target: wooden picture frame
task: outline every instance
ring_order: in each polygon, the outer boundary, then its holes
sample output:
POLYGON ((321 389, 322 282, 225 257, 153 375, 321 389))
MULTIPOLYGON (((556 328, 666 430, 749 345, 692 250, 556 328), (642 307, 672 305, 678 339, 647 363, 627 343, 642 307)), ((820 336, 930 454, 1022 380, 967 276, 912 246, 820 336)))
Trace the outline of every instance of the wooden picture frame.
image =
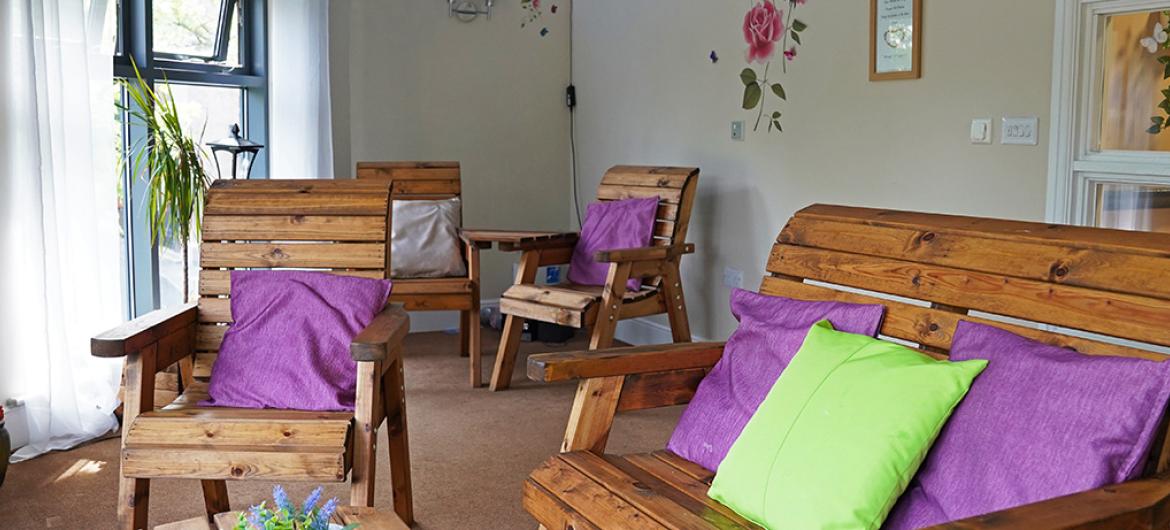
POLYGON ((917 79, 921 77, 922 33, 922 0, 870 0, 871 5, 870 16, 870 44, 869 77, 870 81, 917 79), (883 38, 883 44, 890 42, 889 30, 878 31, 880 18, 896 16, 900 19, 909 19, 911 28, 910 37, 910 50, 896 56, 879 58, 879 38, 883 38), (907 8, 911 11, 910 16, 890 14, 891 11, 905 10, 907 8))

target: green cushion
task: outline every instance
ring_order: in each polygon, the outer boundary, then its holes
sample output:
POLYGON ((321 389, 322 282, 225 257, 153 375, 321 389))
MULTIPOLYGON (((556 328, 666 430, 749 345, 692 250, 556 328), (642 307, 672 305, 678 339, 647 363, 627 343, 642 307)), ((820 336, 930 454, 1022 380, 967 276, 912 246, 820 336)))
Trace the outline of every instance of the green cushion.
POLYGON ((856 528, 877 529, 906 487, 955 406, 961 401, 975 377, 987 366, 984 360, 957 362, 939 361, 905 347, 873 338, 835 331, 827 320, 814 324, 789 367, 782 373, 717 470, 708 495, 756 523, 772 529, 856 528))

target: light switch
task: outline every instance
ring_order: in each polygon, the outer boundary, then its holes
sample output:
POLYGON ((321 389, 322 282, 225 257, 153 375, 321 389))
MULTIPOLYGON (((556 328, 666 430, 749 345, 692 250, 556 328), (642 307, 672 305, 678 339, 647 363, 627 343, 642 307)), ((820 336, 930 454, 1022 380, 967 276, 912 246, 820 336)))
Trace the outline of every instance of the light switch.
POLYGON ((992 143, 992 131, 991 133, 992 121, 990 118, 972 119, 970 131, 970 140, 972 144, 988 144, 992 143))
POLYGON ((1038 119, 1035 117, 1004 117, 1002 121, 1001 143, 1007 145, 1038 145, 1038 119))
POLYGON ((733 140, 740 141, 744 140, 745 130, 745 121, 733 121, 731 124, 731 137, 733 140))

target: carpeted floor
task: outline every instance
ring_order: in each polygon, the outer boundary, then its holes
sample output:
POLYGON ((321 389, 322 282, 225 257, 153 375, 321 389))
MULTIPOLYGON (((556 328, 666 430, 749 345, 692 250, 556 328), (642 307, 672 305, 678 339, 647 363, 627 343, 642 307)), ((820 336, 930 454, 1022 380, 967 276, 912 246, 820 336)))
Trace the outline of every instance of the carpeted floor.
MULTIPOLYGON (((498 393, 467 387, 467 360, 456 355, 457 336, 443 333, 422 333, 408 337, 406 373, 408 420, 415 499, 416 529, 532 529, 536 525, 520 505, 521 486, 529 471, 558 449, 576 384, 541 385, 523 377, 527 353, 586 348, 582 339, 563 346, 523 343, 511 390, 498 393)), ((12 466, 0 493, 0 529, 56 528, 94 530, 114 528, 118 462, 118 440, 110 439, 12 466)), ((608 445, 613 452, 647 451, 663 447, 682 409, 677 407, 619 415, 608 445)), ((203 505, 198 481, 153 481, 150 494, 150 520, 152 525, 199 516, 203 505)), ((270 496, 271 482, 229 482, 232 506, 238 510, 270 496)), ((391 511, 388 465, 385 458, 385 436, 381 432, 376 507, 391 511)), ((493 361, 498 334, 485 329, 485 381, 493 361)), ((327 485, 327 493, 348 501, 347 484, 327 485)), ((288 485, 293 498, 303 498, 312 485, 288 485)))

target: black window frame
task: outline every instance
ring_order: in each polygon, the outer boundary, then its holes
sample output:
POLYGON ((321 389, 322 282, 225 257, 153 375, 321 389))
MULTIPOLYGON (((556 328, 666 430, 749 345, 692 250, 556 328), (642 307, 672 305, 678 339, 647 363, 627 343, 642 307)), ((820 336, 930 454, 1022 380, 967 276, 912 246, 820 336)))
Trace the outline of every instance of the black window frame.
MULTIPOLYGON (((268 144, 268 68, 267 45, 268 25, 267 0, 221 0, 220 24, 217 28, 216 58, 194 57, 153 51, 153 0, 119 0, 116 52, 113 59, 114 77, 134 79, 136 66, 147 83, 167 82, 175 84, 241 88, 242 129, 245 136, 262 144, 268 144), (238 24, 240 55, 240 65, 216 64, 226 58, 231 23, 238 24)), ((161 306, 158 248, 150 240, 145 204, 146 182, 133 173, 132 164, 124 164, 123 185, 126 195, 123 228, 126 234, 126 277, 128 318, 137 317, 161 306)), ((123 152, 127 153, 146 133, 141 126, 123 119, 123 152)), ((263 150, 253 162, 250 178, 268 178, 267 155, 263 150)), ((209 131, 210 139, 226 136, 227 131, 209 131)))

